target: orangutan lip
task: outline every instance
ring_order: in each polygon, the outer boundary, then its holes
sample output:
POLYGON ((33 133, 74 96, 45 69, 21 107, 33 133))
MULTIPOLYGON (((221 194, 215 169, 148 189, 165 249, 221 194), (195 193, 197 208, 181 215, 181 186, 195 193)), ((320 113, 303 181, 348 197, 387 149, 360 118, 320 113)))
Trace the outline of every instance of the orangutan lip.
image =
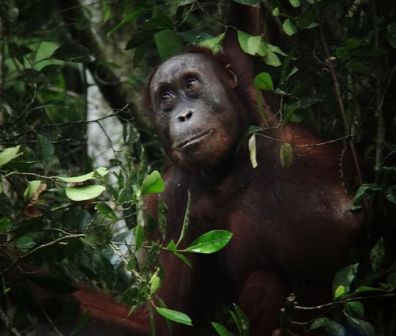
POLYGON ((176 146, 178 150, 181 150, 186 148, 194 144, 198 143, 208 136, 212 134, 214 131, 215 130, 211 129, 210 130, 203 132, 193 136, 186 140, 180 143, 176 146))

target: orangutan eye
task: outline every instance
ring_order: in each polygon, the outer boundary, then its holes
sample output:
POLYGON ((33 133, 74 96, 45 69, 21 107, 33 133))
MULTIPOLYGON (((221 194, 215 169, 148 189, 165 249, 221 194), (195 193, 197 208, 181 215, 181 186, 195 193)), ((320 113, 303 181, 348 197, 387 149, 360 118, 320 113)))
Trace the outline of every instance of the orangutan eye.
POLYGON ((197 96, 200 92, 201 83, 200 82, 197 78, 193 77, 189 77, 185 82, 185 90, 188 96, 197 96))
POLYGON ((160 96, 160 102, 162 109, 166 110, 170 110, 173 106, 176 98, 175 94, 170 90, 165 90, 167 91, 162 92, 160 96))

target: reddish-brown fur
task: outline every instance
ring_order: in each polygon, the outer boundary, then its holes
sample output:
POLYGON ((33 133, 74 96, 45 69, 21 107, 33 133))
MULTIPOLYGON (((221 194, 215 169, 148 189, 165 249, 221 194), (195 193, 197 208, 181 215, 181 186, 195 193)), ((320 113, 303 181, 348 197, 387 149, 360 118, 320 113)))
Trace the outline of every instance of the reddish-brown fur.
MULTIPOLYGON (((227 229, 234 233, 232 241, 223 251, 215 255, 191 255, 192 269, 187 266, 169 252, 163 251, 160 256, 164 277, 159 294, 169 308, 186 312, 193 318, 194 328, 173 325, 173 335, 200 335, 213 334, 209 322, 218 319, 222 307, 236 302, 249 317, 252 336, 278 334, 279 309, 283 306, 287 295, 294 291, 300 304, 316 304, 330 296, 331 276, 344 261, 348 250, 359 232, 360 218, 348 211, 352 199, 345 189, 345 176, 341 177, 340 170, 344 168, 346 177, 352 165, 348 162, 340 162, 342 147, 334 144, 316 146, 323 141, 299 126, 290 125, 280 129, 269 129, 263 134, 256 135, 258 168, 252 168, 249 158, 246 139, 241 139, 239 147, 232 150, 234 154, 209 173, 200 169, 184 168, 170 162, 165 172, 166 189, 162 196, 168 207, 168 226, 165 241, 178 238, 187 204, 187 191, 191 192, 190 227, 182 244, 186 245, 201 234, 214 229, 227 229), (279 159, 280 146, 286 142, 292 145, 294 158, 290 168, 282 167, 279 159)), ((81 335, 149 335, 148 318, 145 310, 128 318, 128 308, 118 304, 111 299, 98 293, 83 288, 72 295, 80 305, 80 315, 89 311, 91 318, 81 335)), ((252 84, 254 70, 251 60, 238 49, 234 33, 229 31, 224 44, 227 60, 238 81, 238 87, 226 87, 232 97, 240 101, 238 112, 246 129, 247 124, 262 124, 262 119, 256 108, 256 93, 252 84)), ((247 30, 253 33, 260 29, 257 9, 248 6, 247 12, 256 18, 247 30)), ((157 336, 169 335, 167 324, 162 318, 156 317, 157 336)), ((147 210, 152 216, 156 216, 156 197, 147 200, 147 210)), ((277 120, 266 105, 266 116, 269 126, 277 125, 277 120)), ((217 57, 211 56, 214 63, 218 61, 217 57)), ((224 58, 218 63, 224 66, 224 58)))

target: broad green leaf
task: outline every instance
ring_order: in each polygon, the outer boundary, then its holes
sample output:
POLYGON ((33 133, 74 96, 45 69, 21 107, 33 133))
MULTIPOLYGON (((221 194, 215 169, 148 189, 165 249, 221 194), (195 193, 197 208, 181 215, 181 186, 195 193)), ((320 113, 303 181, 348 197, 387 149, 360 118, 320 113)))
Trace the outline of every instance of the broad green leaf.
POLYGON ((24 192, 24 196, 25 200, 30 200, 36 191, 37 191, 41 184, 41 181, 39 180, 33 180, 28 182, 28 185, 24 192))
POLYGON ((356 316, 361 317, 364 315, 364 310, 365 312, 364 306, 361 302, 355 301, 350 301, 345 303, 345 307, 347 311, 348 315, 356 316))
POLYGON ((297 28, 293 22, 289 19, 287 19, 283 22, 282 27, 283 31, 288 35, 291 36, 296 34, 297 32, 297 28))
POLYGON ((292 146, 288 143, 284 143, 281 145, 280 152, 280 162, 282 166, 282 167, 286 168, 290 167, 291 164, 293 159, 293 150, 292 146))
POLYGON ((190 317, 186 314, 175 310, 173 310, 166 308, 154 307, 157 312, 157 313, 169 320, 178 323, 186 325, 192 326, 192 322, 190 317))
POLYGON ((355 318, 348 316, 347 317, 347 322, 354 328, 359 331, 362 335, 369 336, 376 336, 377 334, 374 327, 368 322, 355 318))
POLYGON ((263 57, 267 54, 268 44, 267 42, 263 40, 262 36, 254 36, 242 31, 238 30, 237 34, 238 38, 238 41, 241 48, 244 52, 250 55, 257 56, 255 55, 263 56, 263 57))
POLYGON ((141 191, 142 195, 154 193, 159 193, 163 191, 164 189, 164 182, 159 172, 155 170, 155 171, 151 172, 143 181, 141 191))
POLYGON ((134 229, 135 248, 135 251, 139 250, 142 245, 144 241, 145 235, 144 229, 141 225, 137 225, 134 229))
POLYGON ((300 0, 289 0, 290 4, 294 7, 296 8, 300 6, 301 6, 301 4, 300 0))
POLYGON ((0 219, 0 232, 4 232, 8 230, 8 229, 11 225, 11 220, 5 217, 4 217, 0 219))
POLYGON ((383 191, 382 187, 376 184, 372 183, 367 183, 369 184, 362 184, 358 189, 355 194, 353 203, 352 208, 352 210, 360 209, 361 207, 361 201, 364 195, 368 194, 369 195, 373 193, 383 191))
POLYGON ((345 330, 343 326, 337 322, 325 317, 316 319, 312 324, 311 323, 310 330, 321 328, 322 328, 331 336, 344 336, 345 334, 345 330))
POLYGON ((144 12, 144 9, 140 8, 138 8, 138 9, 126 14, 118 24, 110 30, 107 34, 108 37, 123 26, 128 23, 134 22, 137 18, 138 16, 144 12))
POLYGON ((215 37, 201 41, 198 45, 202 47, 210 49, 214 54, 216 54, 220 52, 222 47, 222 42, 224 38, 225 34, 223 33, 215 37))
POLYGON ((150 288, 150 295, 152 295, 156 293, 160 286, 161 282, 161 280, 159 276, 158 275, 158 268, 157 270, 152 276, 149 282, 150 288))
POLYGON ((215 322, 211 322, 211 324, 219 336, 232 336, 232 335, 227 329, 225 326, 219 323, 215 322))
POLYGON ((263 90, 272 91, 274 90, 273 82, 270 74, 266 72, 260 72, 255 78, 254 83, 256 87, 263 90))
POLYGON ((268 49, 273 52, 283 56, 288 56, 283 50, 278 47, 279 46, 273 45, 268 43, 268 49))
POLYGON ((277 54, 271 50, 267 50, 267 51, 264 57, 264 60, 266 64, 271 66, 276 67, 280 66, 282 64, 277 54))
POLYGON ((337 287, 334 293, 334 299, 336 300, 342 297, 346 292, 346 288, 342 285, 341 285, 337 287))
POLYGON ((350 286, 355 279, 357 273, 358 265, 357 263, 356 263, 343 268, 336 273, 334 277, 333 284, 333 291, 335 292, 336 289, 340 286, 344 286, 347 295, 350 291, 350 286))
POLYGON ((96 175, 103 176, 104 176, 108 174, 108 169, 104 167, 100 167, 95 170, 89 173, 83 175, 72 177, 66 177, 58 176, 57 178, 67 183, 79 183, 86 182, 84 181, 95 179, 96 175))
POLYGON ((279 16, 280 12, 279 8, 277 7, 273 9, 272 14, 272 15, 276 17, 279 16))
POLYGON ((176 244, 175 244, 174 240, 170 240, 166 247, 166 249, 170 250, 168 251, 176 252, 177 248, 176 244))
POLYGON ((183 48, 183 42, 180 36, 174 31, 170 29, 165 29, 160 31, 154 35, 154 40, 159 54, 161 59, 165 60, 181 52, 183 48))
POLYGON ((224 230, 214 230, 206 233, 197 238, 193 243, 184 250, 184 252, 190 252, 208 254, 214 253, 222 249, 228 244, 231 239, 233 234, 231 232, 224 230))
POLYGON ((89 50, 84 46, 74 43, 68 43, 63 45, 62 45, 54 51, 50 58, 52 58, 64 61, 82 63, 86 63, 90 62, 94 60, 93 56, 91 56, 89 50))
POLYGON ((229 311, 232 317, 232 318, 236 325, 238 329, 238 335, 241 336, 249 336, 250 334, 250 327, 249 322, 246 316, 242 310, 234 303, 233 305, 234 311, 231 310, 229 311))
POLYGON ((20 145, 16 146, 7 148, 0 152, 0 167, 4 165, 10 161, 23 154, 19 152, 20 148, 20 145))
POLYGON ((387 290, 379 288, 367 286, 361 286, 359 287, 352 293, 355 294, 369 292, 377 292, 386 293, 387 291, 387 290))
POLYGON ((105 203, 97 203, 95 206, 95 210, 97 210, 103 217, 113 221, 115 221, 119 220, 119 219, 113 209, 112 209, 105 203))
POLYGON ((137 30, 130 34, 130 36, 131 36, 128 42, 126 43, 125 50, 133 49, 151 40, 155 32, 156 31, 148 30, 137 30))
POLYGON ((106 189, 104 186, 98 185, 88 185, 90 186, 78 187, 67 187, 65 188, 66 196, 70 199, 74 201, 83 201, 92 199, 97 197, 106 189))
POLYGON ((355 194, 355 200, 360 198, 365 194, 369 192, 371 192, 382 191, 382 187, 378 186, 380 185, 372 184, 362 184, 358 189, 355 194))
POLYGON ((390 203, 396 204, 396 187, 395 185, 389 188, 385 191, 385 196, 390 203))
POLYGON ((261 0, 233 0, 234 2, 239 3, 245 5, 258 6, 261 2, 261 0))
POLYGON ((129 40, 126 45, 125 50, 132 49, 137 47, 144 43, 148 42, 156 33, 162 30, 169 29, 173 29, 173 24, 172 20, 168 16, 162 15, 157 15, 145 21, 143 28, 133 31, 129 40))
POLYGON ((256 168, 258 165, 257 161, 256 142, 256 138, 255 134, 252 134, 248 142, 248 146, 250 157, 250 161, 253 168, 256 168))

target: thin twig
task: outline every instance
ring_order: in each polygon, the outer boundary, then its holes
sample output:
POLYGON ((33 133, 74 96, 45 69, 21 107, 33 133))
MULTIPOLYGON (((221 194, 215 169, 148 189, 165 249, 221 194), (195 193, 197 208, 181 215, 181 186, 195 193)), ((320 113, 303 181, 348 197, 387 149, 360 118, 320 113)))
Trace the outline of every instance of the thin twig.
POLYGON ((367 296, 361 296, 351 297, 344 299, 315 306, 300 306, 296 305, 294 308, 297 310, 311 311, 316 310, 321 310, 321 309, 330 307, 342 304, 349 302, 363 300, 371 299, 384 298, 389 298, 396 297, 396 293, 388 293, 384 294, 380 294, 367 296))
MULTIPOLYGON (((316 1, 314 1, 314 8, 316 17, 319 24, 318 28, 319 28, 320 37, 325 54, 326 58, 326 63, 331 75, 333 83, 336 100, 339 107, 339 109, 344 125, 345 134, 349 135, 351 134, 350 125, 348 125, 348 121, 343 100, 342 98, 340 86, 334 66, 332 62, 330 52, 326 40, 322 24, 321 23, 319 11, 316 1)), ((355 167, 357 176, 361 185, 363 183, 361 171, 359 162, 357 156, 355 147, 352 141, 349 144, 350 146, 355 167)))
POLYGON ((82 238, 86 237, 86 234, 72 234, 74 235, 64 236, 52 241, 45 244, 40 245, 36 247, 22 255, 8 267, 2 272, 1 271, 0 276, 2 276, 6 274, 7 273, 18 264, 21 260, 26 258, 30 256, 38 251, 43 249, 57 244, 66 240, 78 238, 82 238))

